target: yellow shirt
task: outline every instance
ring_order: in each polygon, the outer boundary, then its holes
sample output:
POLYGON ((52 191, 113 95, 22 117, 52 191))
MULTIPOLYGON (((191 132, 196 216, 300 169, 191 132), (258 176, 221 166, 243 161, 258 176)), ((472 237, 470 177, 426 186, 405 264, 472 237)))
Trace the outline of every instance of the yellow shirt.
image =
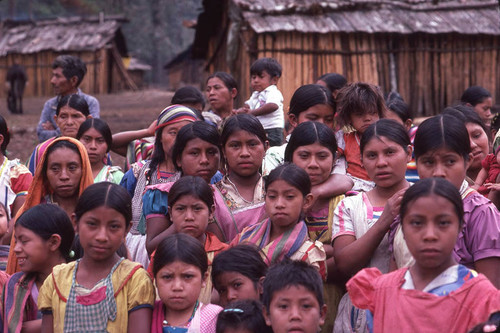
MULTIPOLYGON (((114 289, 117 307, 117 315, 116 320, 112 322, 108 322, 107 330, 111 332, 127 332, 128 326, 128 313, 137 309, 144 307, 153 308, 155 299, 155 290, 151 279, 148 273, 142 268, 135 268, 140 264, 125 259, 119 265, 112 276, 113 289, 114 289)), ((43 312, 48 311, 52 311, 54 327, 54 332, 63 332, 64 326, 64 320, 66 309, 66 300, 70 292, 75 262, 59 265, 53 268, 53 273, 48 276, 39 292, 38 301, 38 309, 43 312)))

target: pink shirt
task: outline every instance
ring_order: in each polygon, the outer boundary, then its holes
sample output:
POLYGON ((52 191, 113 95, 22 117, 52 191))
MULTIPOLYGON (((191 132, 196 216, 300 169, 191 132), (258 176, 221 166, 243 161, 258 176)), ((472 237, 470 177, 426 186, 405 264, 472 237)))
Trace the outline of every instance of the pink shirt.
POLYGON ((417 290, 406 290, 401 288, 407 268, 400 269, 383 276, 377 268, 368 268, 361 271, 348 281, 347 288, 353 304, 357 307, 370 310, 373 315, 374 332, 443 332, 466 333, 474 326, 487 320, 490 314, 500 310, 500 291, 493 286, 485 276, 481 275, 467 281, 459 288, 446 296, 439 296, 417 290))

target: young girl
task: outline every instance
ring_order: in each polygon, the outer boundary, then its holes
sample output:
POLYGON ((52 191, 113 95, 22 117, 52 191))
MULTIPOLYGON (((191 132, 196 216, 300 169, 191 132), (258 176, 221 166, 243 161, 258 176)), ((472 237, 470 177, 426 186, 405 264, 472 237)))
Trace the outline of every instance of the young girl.
POLYGON ((132 198, 132 226, 127 238, 127 247, 130 253, 132 260, 141 263, 144 267, 148 267, 149 261, 149 257, 146 248, 146 222, 143 213, 143 197, 146 186, 167 182, 175 173, 176 169, 172 157, 172 148, 179 131, 184 126, 197 120, 196 114, 189 108, 179 105, 173 105, 164 109, 160 114, 152 130, 155 136, 154 151, 152 158, 135 163, 131 167, 125 174, 120 185, 125 187, 128 191, 132 198))
MULTIPOLYGON (((290 106, 288 116, 291 125, 294 129, 300 124, 309 121, 314 121, 319 122, 333 129, 335 116, 335 103, 329 90, 322 86, 317 84, 309 84, 300 87, 295 91, 290 101, 290 106)), ((332 173, 328 180, 319 185, 312 188, 313 200, 317 200, 319 198, 327 199, 343 194, 352 189, 353 184, 352 180, 344 174, 332 173)), ((285 152, 287 143, 283 145, 269 148, 266 152, 262 167, 263 171, 263 175, 267 175, 275 168, 284 161, 285 152)), ((286 142, 291 138, 287 135, 286 142)))
POLYGON ((119 257, 116 252, 125 240, 132 216, 130 197, 125 189, 116 184, 102 182, 90 186, 81 195, 72 218, 76 226, 84 253, 82 258, 72 263, 55 267, 50 278, 46 280, 40 291, 38 305, 43 314, 42 323, 42 332, 88 332, 92 331, 131 332, 150 332, 151 316, 155 295, 151 279, 141 265, 119 257))
POLYGON ((112 136, 110 128, 106 122, 97 118, 90 118, 81 124, 76 137, 86 148, 91 166, 95 184, 96 182, 108 181, 117 184, 119 184, 123 176, 123 173, 119 167, 106 165, 104 162, 112 144, 112 136))
POLYGON ((245 299, 247 300, 241 300, 235 301, 226 306, 225 309, 220 312, 217 319, 216 333, 243 332, 248 332, 271 333, 272 331, 271 327, 267 325, 263 313, 263 304, 257 300, 245 299))
POLYGON ((255 246, 248 244, 240 244, 221 253, 213 260, 212 267, 212 277, 213 285, 220 295, 219 304, 225 306, 229 303, 238 300, 259 300, 262 293, 262 283, 267 271, 267 265, 263 260, 259 251, 255 246))
MULTIPOLYGON (((406 165, 411 158, 412 150, 406 129, 395 121, 387 119, 382 119, 369 127, 362 136, 360 146, 362 157, 362 162, 370 178, 374 180, 375 186, 372 190, 348 197, 342 200, 335 210, 333 221, 333 243, 335 263, 339 271, 345 276, 351 276, 364 267, 376 267, 386 274, 389 270, 390 259, 388 233, 392 222, 397 215, 402 196, 409 185, 405 178, 406 165)), ((339 306, 339 314, 335 322, 335 328, 339 330, 344 329, 357 331, 365 329, 364 313, 353 308, 350 303, 349 295, 345 295, 342 299, 339 306)))
POLYGON ((472 186, 482 167, 482 162, 490 152, 491 147, 488 138, 487 130, 484 124, 476 113, 470 107, 459 105, 460 106, 448 107, 441 113, 452 116, 462 121, 466 128, 469 136, 471 154, 469 164, 467 170, 467 182, 472 186))
MULTIPOLYGON (((337 148, 335 135, 332 129, 321 123, 310 121, 299 124, 292 134, 285 152, 285 161, 292 162, 302 168, 308 173, 313 188, 320 186, 328 180, 334 165, 337 148)), ((322 242, 327 256, 327 269, 330 282, 337 282, 342 280, 336 272, 336 268, 333 257, 332 238, 332 229, 333 213, 339 202, 343 199, 345 195, 340 195, 329 198, 318 198, 305 214, 305 220, 311 240, 322 242)), ((328 306, 327 322, 323 326, 324 331, 332 331, 338 303, 343 293, 343 289, 332 283, 327 283, 325 287, 325 301, 328 306)))
MULTIPOLYGON (((214 183, 222 179, 222 174, 218 171, 220 159, 220 137, 217 129, 213 126, 201 121, 197 121, 184 126, 179 132, 172 149, 172 158, 177 170, 176 174, 171 177, 167 183, 162 183, 147 187, 143 199, 143 213, 146 219, 147 226, 146 247, 148 253, 152 253, 158 244, 166 235, 172 233, 167 231, 171 224, 167 217, 169 204, 168 193, 173 184, 183 175, 198 176, 202 178, 208 183, 214 183)), ((222 235, 217 235, 219 239, 223 239, 222 235)))
MULTIPOLYGON (((441 115, 426 120, 420 125, 415 138, 415 154, 418 172, 421 179, 432 177, 442 177, 451 182, 461 193, 465 210, 464 221, 464 226, 460 231, 453 254, 456 261, 463 265, 486 275, 496 287, 500 287, 500 238, 496 235, 500 234, 500 214, 494 205, 480 194, 469 187, 466 178, 471 148, 466 127, 458 118, 447 115, 441 115)), ((412 262, 404 241, 401 231, 396 231, 394 242, 394 257, 399 268, 403 267, 412 262)))
POLYGON ((326 268, 325 264, 326 256, 322 243, 309 239, 306 223, 302 220, 302 212, 310 207, 312 202, 311 183, 308 175, 304 170, 293 164, 285 163, 273 170, 269 175, 265 185, 265 197, 266 211, 269 218, 255 225, 247 227, 232 241, 231 245, 242 243, 253 243, 261 249, 265 261, 269 264, 277 262, 287 258, 304 261, 316 267, 326 280, 326 268))
POLYGON ((2 305, 0 326, 3 332, 37 331, 41 331, 41 314, 38 310, 37 303, 40 288, 55 266, 70 260, 70 251, 74 236, 74 228, 68 216, 62 209, 55 205, 42 204, 25 211, 15 222, 16 242, 12 249, 19 261, 21 270, 10 277, 6 284, 2 295, 1 304, 2 305))
MULTIPOLYGON (((320 122, 333 129, 335 116, 335 102, 330 91, 323 86, 318 84, 309 84, 300 87, 295 91, 290 101, 290 105, 288 115, 291 127, 295 128, 303 122, 312 121, 320 122)), ((267 175, 275 168, 283 162, 287 143, 280 146, 272 147, 267 150, 263 165, 263 174, 267 175)), ((288 142, 290 138, 289 134, 284 141, 288 142)))
POLYGON ((199 241, 188 235, 181 233, 170 235, 159 243, 155 258, 152 264, 156 287, 160 300, 155 303, 151 333, 174 332, 191 332, 214 333, 218 313, 223 309, 216 305, 199 302, 200 291, 205 287, 209 273, 207 272, 208 262, 205 250, 199 241))
POLYGON ((17 213, 25 201, 28 189, 32 181, 32 176, 28 169, 17 159, 11 160, 7 159, 7 147, 10 141, 10 133, 4 118, 0 114, 0 203, 4 205, 9 219, 15 217, 17 213))
POLYGON ((367 83, 357 82, 359 83, 352 83, 341 89, 337 97, 338 105, 338 115, 340 124, 344 128, 336 133, 337 141, 341 155, 339 158, 339 167, 336 168, 336 172, 345 173, 354 181, 353 191, 369 191, 376 185, 371 178, 370 178, 361 161, 360 142, 361 136, 369 126, 385 116, 386 108, 383 96, 378 87, 367 83), (346 127, 352 127, 352 131, 347 132, 346 127))
POLYGON ((221 136, 222 149, 226 170, 226 174, 223 179, 215 184, 215 194, 216 205, 215 218, 224 236, 224 240, 231 241, 244 227, 255 224, 265 218, 263 179, 259 171, 261 167, 263 158, 268 144, 266 134, 260 122, 256 117, 246 114, 240 114, 229 117, 224 124, 221 136))
MULTIPOLYGON (((49 144, 40 161, 40 167, 38 167, 32 181, 24 204, 18 213, 18 215, 30 208, 35 206, 40 203, 53 203, 58 205, 70 216, 73 214, 79 197, 86 187, 93 184, 92 172, 85 148, 78 140, 67 137, 61 137, 55 139, 49 144)), ((19 271, 17 260, 12 250, 10 251, 6 271, 9 275, 19 271)), ((12 236, 11 245, 13 249, 15 241, 12 236)))
MULTIPOLYGON (((212 233, 207 231, 208 222, 213 219, 214 205, 213 190, 201 177, 185 176, 175 182, 169 191, 168 198, 168 213, 172 226, 161 233, 157 236, 160 242, 168 235, 174 233, 185 233, 195 238, 204 246, 209 262, 208 272, 210 275, 211 270, 211 264, 217 254, 225 249, 229 246, 222 242, 212 233)), ((212 282, 210 276, 209 277, 200 295, 200 301, 207 303, 211 301, 212 287, 212 282)))
POLYGON ((364 269, 347 283, 347 288, 353 302, 358 307, 370 310, 373 332, 459 332, 465 333, 475 325, 486 320, 490 314, 500 308, 500 293, 487 278, 461 265, 457 265, 452 252, 463 225, 464 212, 461 197, 456 187, 444 179, 438 178, 430 178, 422 180, 407 190, 401 203, 400 212, 403 232, 409 249, 415 259, 415 263, 410 267, 401 269, 384 275, 376 268, 364 269))
MULTIPOLYGON (((386 99, 387 111, 384 118, 392 119, 402 124, 406 129, 410 138, 411 143, 413 144, 415 136, 418 126, 413 126, 413 119, 412 114, 408 105, 397 92, 391 92, 386 99)), ((416 162, 414 156, 412 156, 412 160, 408 163, 407 167, 406 176, 406 180, 410 182, 415 182, 419 180, 418 173, 416 167, 416 162)))

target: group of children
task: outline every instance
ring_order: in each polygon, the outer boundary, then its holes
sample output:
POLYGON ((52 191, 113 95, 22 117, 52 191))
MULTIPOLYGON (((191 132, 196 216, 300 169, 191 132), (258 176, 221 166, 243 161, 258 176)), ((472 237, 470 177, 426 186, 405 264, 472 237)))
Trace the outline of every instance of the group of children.
MULTIPOLYGON (((0 228, 10 242, 10 228, 13 234, 6 274, 0 275, 4 287, 0 307, 0 324, 5 332, 276 332, 444 332, 496 329, 500 307, 500 213, 490 201, 470 187, 467 178, 473 146, 465 116, 440 115, 424 121, 416 131, 410 128, 401 98, 386 104, 379 88, 366 83, 352 83, 334 91, 317 83, 299 87, 291 99, 288 116, 293 132, 283 141, 282 97, 276 87, 282 69, 275 59, 259 59, 251 68, 253 94, 245 107, 235 110, 218 127, 199 110, 190 108, 198 102, 195 95, 181 97, 187 105, 175 104, 164 109, 149 129, 113 135, 103 120, 78 116, 88 114, 71 96, 58 108, 56 120, 63 136, 41 144, 31 157, 35 173, 22 208, 5 205, 6 221, 0 220, 0 228), (155 136, 149 146, 134 143, 134 155, 147 158, 132 165, 125 175, 108 165, 108 151, 119 146, 116 142, 142 138, 146 134, 155 136), (15 226, 8 226, 7 206, 13 212, 15 226), (419 181, 407 173, 408 164, 418 171, 419 181)), ((233 99, 223 75, 209 77, 213 104, 221 103, 223 92, 233 99)), ((320 77, 320 83, 337 87, 338 75, 320 77)), ((0 123, 0 138, 9 138, 0 123)))

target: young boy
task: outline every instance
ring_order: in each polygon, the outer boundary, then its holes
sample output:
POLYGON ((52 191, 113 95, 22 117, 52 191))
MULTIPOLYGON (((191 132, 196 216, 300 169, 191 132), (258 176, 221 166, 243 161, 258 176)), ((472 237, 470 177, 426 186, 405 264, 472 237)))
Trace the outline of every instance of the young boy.
POLYGON ((274 333, 294 331, 300 331, 306 333, 318 333, 325 320, 327 308, 323 300, 323 286, 321 276, 313 266, 301 261, 284 260, 270 268, 264 282, 263 287, 264 291, 262 300, 264 305, 264 315, 267 325, 271 326, 274 333))
POLYGON ((262 124, 267 134, 270 146, 277 146, 283 143, 284 116, 283 111, 283 97, 276 85, 282 73, 282 67, 274 58, 260 58, 253 63, 250 69, 251 79, 251 87, 253 92, 249 100, 246 101, 244 107, 238 110, 238 113, 249 113, 257 117, 262 124))

